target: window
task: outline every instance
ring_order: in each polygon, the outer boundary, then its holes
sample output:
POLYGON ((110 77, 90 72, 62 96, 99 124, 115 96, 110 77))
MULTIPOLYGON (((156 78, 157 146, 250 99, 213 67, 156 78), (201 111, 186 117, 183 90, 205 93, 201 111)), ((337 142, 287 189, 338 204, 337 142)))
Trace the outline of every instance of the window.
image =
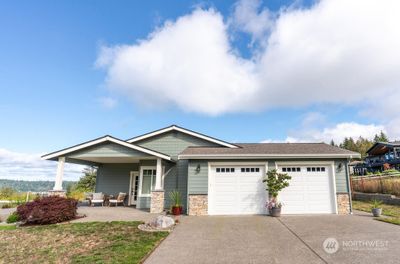
POLYGON ((301 168, 299 167, 282 167, 282 172, 301 172, 301 168))
POLYGON ((142 169, 142 175, 141 194, 144 195, 150 195, 151 191, 154 190, 155 184, 156 170, 154 169, 142 169))
POLYGON ((216 168, 216 172, 219 173, 231 173, 235 172, 235 168, 216 168))
POLYGON ((239 171, 244 172, 249 172, 253 173, 256 172, 260 172, 260 168, 258 167, 250 167, 248 168, 241 168, 241 170, 239 171))
POLYGON ((307 167, 307 172, 325 172, 326 170, 326 168, 324 167, 307 167))

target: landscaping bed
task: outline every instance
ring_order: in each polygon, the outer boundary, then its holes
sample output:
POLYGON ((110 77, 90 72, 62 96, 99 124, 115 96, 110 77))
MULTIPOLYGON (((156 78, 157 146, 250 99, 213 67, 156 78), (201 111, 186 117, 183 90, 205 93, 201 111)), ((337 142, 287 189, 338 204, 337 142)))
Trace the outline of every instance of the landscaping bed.
MULTIPOLYGON (((398 205, 391 205, 383 204, 381 205, 382 209, 382 215, 383 215, 388 217, 382 218, 384 217, 376 218, 376 220, 377 220, 386 222, 394 224, 400 225, 400 206, 398 205)), ((371 202, 353 200, 353 209, 367 212, 371 213, 371 202)))
POLYGON ((137 227, 142 222, 89 222, 87 223, 72 223, 41 226, 20 227, 13 230, 8 230, 0 229, 0 259, 6 263, 138 263, 164 238, 169 234, 166 232, 146 232, 140 231, 137 227))

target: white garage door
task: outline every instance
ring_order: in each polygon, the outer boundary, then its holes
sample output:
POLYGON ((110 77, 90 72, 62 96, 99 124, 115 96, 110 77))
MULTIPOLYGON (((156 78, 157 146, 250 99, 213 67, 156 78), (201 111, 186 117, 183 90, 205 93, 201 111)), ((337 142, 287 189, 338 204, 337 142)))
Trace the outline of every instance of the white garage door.
POLYGON ((258 166, 237 166, 218 165, 210 167, 209 188, 209 209, 208 213, 211 215, 249 214, 266 214, 265 205, 267 196, 264 185, 262 181, 265 174, 265 166, 260 165, 258 166))
POLYGON ((321 213, 336 213, 335 198, 333 186, 332 165, 302 165, 282 165, 278 166, 278 171, 289 174, 293 178, 289 181, 290 185, 280 193, 278 199, 283 202, 282 214, 298 214, 321 213))

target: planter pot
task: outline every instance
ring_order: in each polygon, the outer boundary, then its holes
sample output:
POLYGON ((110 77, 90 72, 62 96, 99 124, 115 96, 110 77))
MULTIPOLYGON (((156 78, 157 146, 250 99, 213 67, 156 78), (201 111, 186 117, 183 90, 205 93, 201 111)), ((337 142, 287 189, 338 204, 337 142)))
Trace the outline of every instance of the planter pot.
POLYGON ((275 207, 277 208, 273 208, 269 210, 270 216, 275 217, 280 217, 281 213, 281 208, 279 207, 275 207))
POLYGON ((375 217, 379 217, 382 213, 382 208, 373 208, 372 211, 373 216, 375 217))
POLYGON ((182 206, 173 206, 172 209, 172 214, 175 215, 179 215, 181 214, 183 209, 182 206))

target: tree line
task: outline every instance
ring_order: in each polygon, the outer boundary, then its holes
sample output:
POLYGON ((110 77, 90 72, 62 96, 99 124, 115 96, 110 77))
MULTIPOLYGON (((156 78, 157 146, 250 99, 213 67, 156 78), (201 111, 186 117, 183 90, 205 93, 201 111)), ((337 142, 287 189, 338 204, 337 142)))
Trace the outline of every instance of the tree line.
POLYGON ((360 136, 359 138, 355 139, 351 137, 345 137, 342 143, 336 144, 332 139, 330 145, 335 146, 360 153, 363 160, 367 155, 367 150, 371 148, 375 143, 380 142, 389 142, 389 140, 386 134, 382 131, 378 134, 376 134, 372 140, 367 139, 360 136))

